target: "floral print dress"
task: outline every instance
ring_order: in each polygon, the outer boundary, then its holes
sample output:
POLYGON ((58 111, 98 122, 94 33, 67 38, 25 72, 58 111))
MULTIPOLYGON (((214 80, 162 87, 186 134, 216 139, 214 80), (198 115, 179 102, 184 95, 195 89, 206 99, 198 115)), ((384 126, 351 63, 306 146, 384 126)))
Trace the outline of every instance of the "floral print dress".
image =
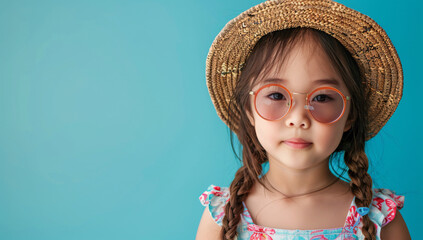
MULTIPOLYGON (((331 229, 305 230, 292 230, 278 229, 261 226, 254 224, 252 220, 249 212, 244 203, 244 210, 241 215, 241 219, 237 229, 238 235, 237 240, 336 240, 346 240, 365 239, 361 231, 362 223, 355 204, 355 196, 349 209, 345 222, 344 227, 331 229)), ((393 191, 386 189, 373 189, 373 200, 372 204, 369 208, 369 218, 374 222, 377 232, 376 239, 380 240, 380 229, 394 219, 397 209, 403 208, 404 196, 396 195, 393 191)), ((224 213, 224 208, 229 198, 229 188, 211 185, 199 198, 203 206, 207 206, 212 217, 217 224, 221 226, 224 213)))

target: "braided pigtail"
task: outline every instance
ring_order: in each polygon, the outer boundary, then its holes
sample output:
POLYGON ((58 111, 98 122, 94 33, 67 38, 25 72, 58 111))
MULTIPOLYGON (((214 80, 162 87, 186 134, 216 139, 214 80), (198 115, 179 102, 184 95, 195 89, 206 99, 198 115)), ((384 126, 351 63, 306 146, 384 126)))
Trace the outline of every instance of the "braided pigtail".
MULTIPOLYGON (((355 201, 357 207, 368 207, 371 205, 373 196, 372 195, 372 180, 370 176, 367 172, 368 168, 368 160, 363 147, 363 149, 355 149, 351 151, 345 151, 345 163, 349 169, 348 174, 351 180, 350 185, 352 193, 356 196, 355 201)), ((362 218, 363 222, 362 232, 366 240, 374 240, 376 235, 376 229, 373 223, 367 214, 362 218)))
MULTIPOLYGON (((222 240, 233 240, 237 234, 237 227, 241 219, 241 215, 243 211, 243 206, 242 202, 247 198, 249 192, 256 181, 261 182, 259 176, 262 172, 262 166, 261 164, 265 162, 265 152, 261 147, 257 148, 258 141, 256 138, 252 138, 247 134, 243 133, 239 133, 240 143, 244 146, 242 153, 243 166, 236 172, 235 177, 230 186, 230 198, 225 208, 225 214, 222 221, 222 240)), ((254 131, 251 125, 249 126, 241 126, 245 127, 251 131, 254 131)))
POLYGON ((240 217, 243 211, 243 207, 242 203, 245 199, 254 182, 249 176, 248 178, 247 167, 243 166, 236 172, 235 177, 233 181, 230 186, 230 197, 229 201, 226 205, 225 210, 225 215, 222 221, 222 240, 229 240, 234 239, 237 234, 237 226, 240 221, 240 217))
MULTIPOLYGON (((368 174, 369 162, 365 150, 365 138, 367 130, 367 117, 366 112, 367 106, 364 100, 366 98, 355 98, 356 102, 352 104, 351 115, 351 119, 354 119, 354 123, 350 130, 346 131, 337 150, 345 150, 344 157, 344 162, 348 170, 348 174, 350 179, 350 188, 355 197, 355 203, 357 207, 370 207, 373 198, 372 193, 372 177, 368 174)), ((363 225, 361 230, 366 240, 372 240, 376 239, 376 229, 374 224, 370 219, 368 214, 362 217, 363 225)), ((360 95, 357 91, 354 95, 360 95)))
MULTIPOLYGON (((349 121, 353 123, 350 129, 344 133, 343 137, 337 151, 344 150, 344 160, 345 164, 348 169, 348 173, 350 180, 350 188, 355 197, 355 202, 357 207, 370 207, 372 200, 372 177, 368 174, 369 162, 365 150, 365 142, 368 126, 368 119, 367 115, 368 107, 366 100, 367 98, 359 82, 346 81, 346 84, 352 96, 352 101, 349 121)), ((368 214, 362 217, 363 225, 361 229, 366 240, 372 240, 376 239, 376 229, 368 214)), ((358 69, 352 62, 352 58, 347 58, 348 65, 352 66, 352 71, 351 72, 352 78, 357 80, 361 79, 358 69)))

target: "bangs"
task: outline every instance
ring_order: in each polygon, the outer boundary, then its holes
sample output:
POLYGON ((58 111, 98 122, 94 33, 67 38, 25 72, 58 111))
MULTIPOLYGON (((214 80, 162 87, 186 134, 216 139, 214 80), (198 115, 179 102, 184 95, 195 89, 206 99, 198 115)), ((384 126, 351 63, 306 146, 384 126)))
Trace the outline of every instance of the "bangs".
POLYGON ((310 48, 312 50, 312 46, 320 46, 319 43, 317 30, 306 28, 294 28, 292 29, 288 29, 272 32, 266 35, 259 40, 253 49, 251 54, 248 58, 245 65, 244 70, 241 74, 240 78, 248 77, 248 79, 242 79, 242 81, 246 80, 249 84, 250 89, 260 83, 267 76, 272 73, 279 73, 284 65, 288 55, 290 54, 293 48, 300 44, 310 48), (305 41, 309 39, 313 41, 305 41))

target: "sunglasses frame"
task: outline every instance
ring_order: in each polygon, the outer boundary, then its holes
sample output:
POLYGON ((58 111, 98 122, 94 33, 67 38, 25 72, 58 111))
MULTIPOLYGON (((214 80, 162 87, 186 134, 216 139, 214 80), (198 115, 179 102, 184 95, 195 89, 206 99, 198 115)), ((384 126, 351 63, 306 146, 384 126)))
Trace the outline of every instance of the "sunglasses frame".
POLYGON ((289 91, 286 87, 280 84, 268 84, 261 87, 256 91, 251 90, 249 93, 250 95, 254 96, 254 107, 256 112, 259 116, 265 120, 270 121, 278 121, 285 117, 290 111, 294 103, 293 94, 306 94, 306 105, 304 105, 305 110, 306 109, 313 119, 321 123, 326 124, 331 124, 336 122, 344 115, 346 107, 347 101, 350 100, 350 96, 346 96, 339 90, 333 87, 325 86, 316 88, 309 93, 297 93, 289 91), (285 114, 281 117, 277 119, 273 120, 268 119, 264 117, 258 112, 256 103, 256 99, 259 92, 265 88, 270 87, 275 86, 280 87, 287 91, 290 97, 289 108, 285 114), (315 92, 320 90, 324 90, 325 89, 333 90, 340 94, 343 100, 343 108, 342 112, 338 118, 328 123, 318 121, 313 115, 310 110, 310 98, 315 92))

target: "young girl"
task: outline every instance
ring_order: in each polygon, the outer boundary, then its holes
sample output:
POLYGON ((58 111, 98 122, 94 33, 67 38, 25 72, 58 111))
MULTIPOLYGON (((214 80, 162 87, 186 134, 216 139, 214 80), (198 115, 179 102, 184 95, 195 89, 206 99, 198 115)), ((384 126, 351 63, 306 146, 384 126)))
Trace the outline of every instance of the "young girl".
POLYGON ((242 167, 236 172, 235 177, 229 188, 211 185, 199 198, 206 207, 197 232, 197 239, 384 239, 410 239, 406 225, 398 210, 403 206, 404 198, 387 189, 373 189, 371 176, 367 173, 368 161, 365 151, 365 141, 375 136, 394 112, 401 98, 403 79, 401 64, 395 49, 383 29, 367 16, 329 0, 275 0, 267 1, 248 10, 229 22, 214 41, 207 59, 207 83, 212 100, 220 117, 237 136, 242 146, 242 167), (330 169, 334 161, 343 158, 345 168, 339 173, 334 168, 335 176, 330 169), (263 166, 267 162, 269 169, 263 173, 263 166), (348 171, 349 180, 341 176, 348 171))

